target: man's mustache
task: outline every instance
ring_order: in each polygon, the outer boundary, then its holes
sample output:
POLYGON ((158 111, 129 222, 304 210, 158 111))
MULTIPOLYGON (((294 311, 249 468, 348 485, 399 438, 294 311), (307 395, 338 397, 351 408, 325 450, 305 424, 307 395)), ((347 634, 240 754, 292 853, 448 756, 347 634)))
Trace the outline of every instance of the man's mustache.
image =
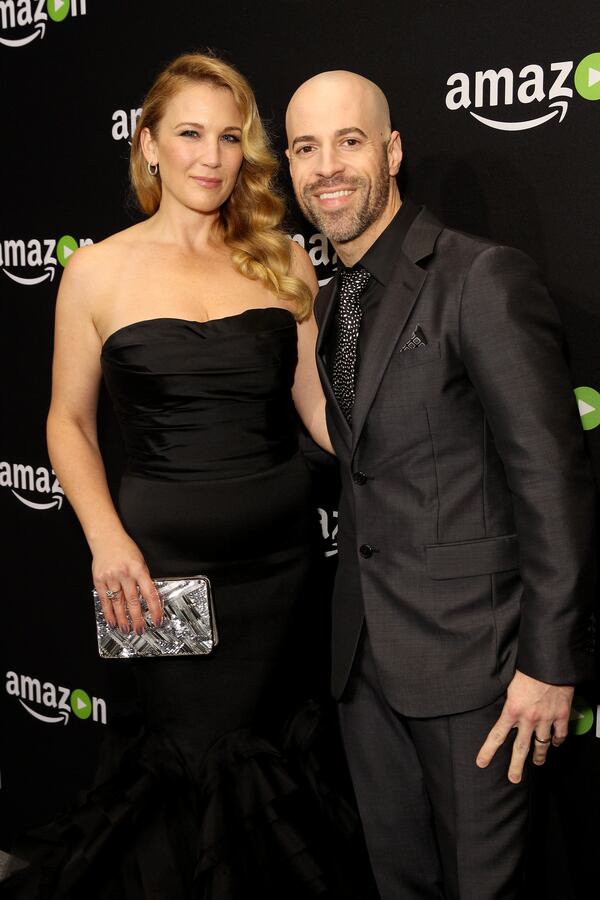
POLYGON ((310 195, 327 191, 335 190, 341 188, 356 189, 364 186, 365 180, 357 176, 351 177, 344 177, 338 176, 330 179, 321 179, 305 186, 303 192, 304 196, 310 195))

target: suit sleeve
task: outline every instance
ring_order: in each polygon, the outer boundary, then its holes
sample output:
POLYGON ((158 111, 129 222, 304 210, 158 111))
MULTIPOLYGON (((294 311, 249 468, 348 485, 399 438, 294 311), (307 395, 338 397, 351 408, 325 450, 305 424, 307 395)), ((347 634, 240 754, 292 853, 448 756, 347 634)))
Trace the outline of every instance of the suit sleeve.
POLYGON ((477 391, 504 466, 513 501, 523 588, 518 644, 517 669, 547 683, 572 684, 589 676, 592 658, 587 645, 593 590, 593 557, 595 492, 569 372, 563 355, 561 330, 557 311, 540 279, 532 261, 521 252, 504 247, 487 247, 475 259, 464 282, 460 314, 460 339, 462 356, 470 379, 477 391))

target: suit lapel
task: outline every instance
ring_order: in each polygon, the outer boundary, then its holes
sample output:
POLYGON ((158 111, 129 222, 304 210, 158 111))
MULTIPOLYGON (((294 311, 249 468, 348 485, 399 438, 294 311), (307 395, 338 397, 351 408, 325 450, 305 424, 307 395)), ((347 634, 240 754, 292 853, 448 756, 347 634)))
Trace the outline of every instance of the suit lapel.
POLYGON ((338 279, 334 276, 327 285, 322 288, 317 299, 317 310, 318 336, 316 346, 316 356, 318 369, 330 414, 336 425, 338 432, 349 446, 351 441, 351 430, 334 394, 329 376, 329 366, 324 358, 329 339, 329 335, 335 318, 335 299, 338 279))
POLYGON ((443 226, 424 208, 414 220, 404 241, 389 283, 376 311, 376 315, 369 332, 364 339, 353 414, 352 444, 355 449, 364 426, 367 415, 375 397, 389 361, 426 279, 426 271, 416 264, 432 254, 438 236, 443 226))
POLYGON ((320 289, 315 302, 315 315, 317 320, 318 330, 318 335, 316 345, 317 358, 322 362, 325 351, 327 334, 334 318, 334 306, 335 288, 337 284, 337 277, 334 275, 325 286, 320 289))

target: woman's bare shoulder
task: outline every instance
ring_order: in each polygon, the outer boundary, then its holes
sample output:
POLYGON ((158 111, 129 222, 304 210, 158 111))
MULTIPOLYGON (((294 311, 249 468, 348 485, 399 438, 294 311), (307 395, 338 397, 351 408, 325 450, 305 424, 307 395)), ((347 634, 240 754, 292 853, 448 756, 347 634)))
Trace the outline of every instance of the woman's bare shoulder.
POLYGON ((139 226, 135 225, 113 234, 98 242, 81 247, 70 257, 62 277, 62 290, 74 288, 79 291, 83 289, 86 294, 101 292, 121 268, 125 257, 135 245, 141 243, 141 236, 138 231, 139 226))

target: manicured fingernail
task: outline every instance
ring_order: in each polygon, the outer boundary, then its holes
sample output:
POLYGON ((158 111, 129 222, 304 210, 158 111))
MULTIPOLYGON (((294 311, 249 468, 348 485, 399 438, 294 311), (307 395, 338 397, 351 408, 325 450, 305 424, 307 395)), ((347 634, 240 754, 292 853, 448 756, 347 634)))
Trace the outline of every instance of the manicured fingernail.
POLYGON ((140 636, 141 636, 144 634, 144 630, 143 626, 138 626, 136 629, 136 633, 140 636))
POLYGON ((129 628, 124 627, 120 627, 119 629, 123 635, 128 635, 129 633, 129 628))

